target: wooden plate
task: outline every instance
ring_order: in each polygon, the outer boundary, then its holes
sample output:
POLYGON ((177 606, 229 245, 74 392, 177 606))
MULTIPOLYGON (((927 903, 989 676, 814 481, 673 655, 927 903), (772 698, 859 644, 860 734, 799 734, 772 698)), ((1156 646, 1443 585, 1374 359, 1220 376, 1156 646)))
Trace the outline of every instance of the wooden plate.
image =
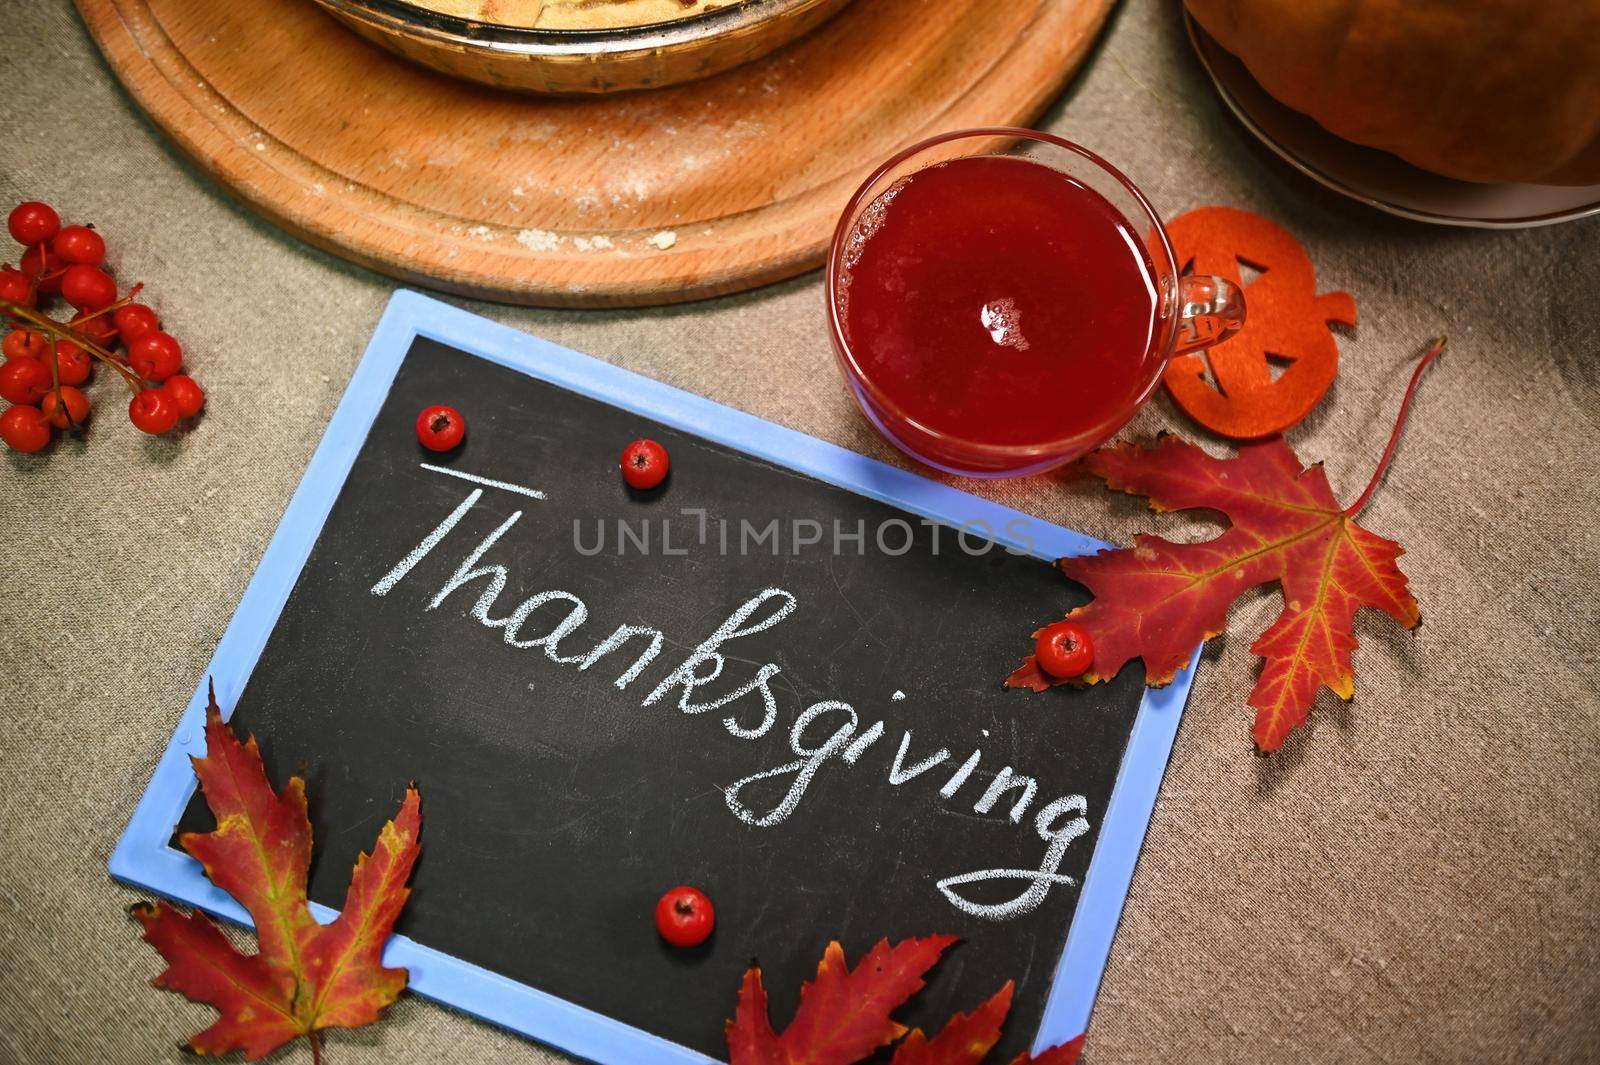
POLYGON ((527 98, 453 80, 398 60, 337 25, 308 0, 76 0, 90 31, 133 96, 191 157, 236 195, 281 225, 320 247, 401 279, 472 296, 548 306, 595 307, 664 304, 742 290, 819 266, 838 214, 868 172, 896 150, 936 131, 986 124, 1026 124, 1049 103, 1084 56, 1109 12, 1110 0, 859 0, 812 36, 765 59, 707 81, 659 91, 584 99, 527 98))

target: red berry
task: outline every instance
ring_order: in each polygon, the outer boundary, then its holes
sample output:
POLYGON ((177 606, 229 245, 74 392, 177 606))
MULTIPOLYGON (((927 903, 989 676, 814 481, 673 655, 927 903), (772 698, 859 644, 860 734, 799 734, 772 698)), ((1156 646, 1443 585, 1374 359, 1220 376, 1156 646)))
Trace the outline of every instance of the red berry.
POLYGON ((136 428, 148 434, 159 435, 170 431, 178 422, 180 415, 179 409, 172 396, 159 388, 150 388, 142 391, 131 400, 129 407, 130 419, 136 428))
POLYGON ((112 320, 124 344, 131 344, 148 334, 159 330, 160 326, 159 318, 152 309, 141 304, 134 303, 118 308, 112 316, 112 320))
POLYGON ((94 265, 78 264, 69 267, 62 278, 61 293, 70 305, 81 311, 98 311, 117 300, 117 288, 115 282, 108 274, 94 265))
POLYGON ((51 239, 60 231, 60 216, 54 209, 42 202, 30 201, 20 204, 9 213, 8 228, 11 235, 20 245, 32 246, 51 239))
POLYGON ((104 261, 106 252, 105 240, 93 229, 87 226, 76 225, 63 228, 51 243, 54 251, 64 262, 97 266, 104 261))
POLYGON ((157 331, 143 336, 127 347, 127 361, 131 368, 142 377, 155 382, 162 382, 182 369, 182 348, 178 341, 168 333, 157 331))
POLYGON ((648 490, 657 487, 666 477, 669 471, 670 461, 666 449, 653 440, 636 440, 629 444, 622 453, 621 468, 626 483, 635 489, 648 490))
POLYGON ((657 903, 655 917, 657 929, 662 938, 675 947, 686 948, 698 946, 708 939, 714 929, 715 915, 713 905, 707 896, 693 887, 679 886, 665 893, 657 903))
POLYGON ((1074 679, 1086 673, 1093 663, 1094 655, 1092 641, 1087 631, 1080 625, 1071 621, 1061 621, 1046 628, 1037 635, 1035 646, 1035 657, 1041 669, 1048 675, 1061 679, 1074 679))
POLYGON ((48 351, 49 345, 39 333, 27 328, 17 328, 7 335, 0 345, 0 349, 7 359, 28 356, 42 359, 48 351))
POLYGON ((50 295, 59 294, 62 280, 61 275, 64 265, 58 256, 45 245, 39 244, 26 250, 21 258, 20 265, 22 272, 30 278, 35 279, 38 291, 50 295))
POLYGON ((0 366, 0 396, 12 404, 33 404, 39 402, 51 386, 51 377, 47 366, 39 359, 28 355, 10 359, 0 366))
POLYGON ((460 412, 450 406, 436 405, 424 409, 418 416, 415 427, 418 438, 425 448, 438 452, 448 451, 461 444, 466 432, 466 423, 460 412))
POLYGON ((190 376, 178 374, 167 379, 162 386, 163 390, 168 393, 178 407, 181 416, 187 418, 195 416, 203 408, 205 400, 204 392, 190 376))
POLYGON ((0 413, 0 438, 13 450, 25 453, 37 452, 48 444, 52 436, 49 424, 39 409, 30 405, 15 405, 0 413))
POLYGON ((110 315, 99 315, 97 316, 74 321, 70 323, 71 327, 84 334, 104 348, 110 348, 116 340, 119 333, 110 315))
MULTIPOLYGON (((58 341, 56 347, 59 381, 65 385, 80 386, 89 379, 92 367, 92 360, 90 355, 76 344, 70 341, 58 341)), ((48 355, 44 360, 48 371, 48 355)))
POLYGON ((41 412, 48 421, 57 428, 64 429, 75 426, 81 427, 87 420, 90 408, 89 400, 79 388, 63 385, 59 391, 60 400, 56 391, 48 393, 41 404, 41 412))
POLYGON ((0 298, 26 306, 33 306, 36 298, 33 286, 28 277, 21 272, 11 267, 2 267, 0 271, 0 298))

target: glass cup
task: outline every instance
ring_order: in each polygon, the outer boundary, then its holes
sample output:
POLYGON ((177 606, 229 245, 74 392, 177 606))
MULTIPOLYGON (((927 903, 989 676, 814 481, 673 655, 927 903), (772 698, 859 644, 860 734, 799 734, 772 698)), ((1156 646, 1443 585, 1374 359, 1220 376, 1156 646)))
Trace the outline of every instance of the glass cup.
POLYGON ((832 341, 844 375, 862 410, 883 435, 913 458, 947 472, 978 477, 1014 476, 1038 472, 1069 462, 1105 442, 1123 426, 1153 393, 1173 355, 1205 348, 1231 336, 1244 323, 1244 302, 1238 284, 1216 276, 1185 276, 1160 219, 1146 197, 1118 170, 1085 148, 1049 134, 1016 128, 981 128, 943 134, 910 147, 883 164, 854 195, 840 220, 828 259, 826 288, 832 341), (960 438, 923 424, 898 407, 877 385, 852 347, 843 314, 845 258, 862 214, 899 181, 930 166, 972 156, 1012 156, 1048 166, 1103 197, 1125 220, 1132 235, 1143 246, 1153 299, 1149 341, 1145 350, 1128 350, 1125 357, 1135 362, 1137 387, 1105 417, 1063 438, 1003 444, 960 438))

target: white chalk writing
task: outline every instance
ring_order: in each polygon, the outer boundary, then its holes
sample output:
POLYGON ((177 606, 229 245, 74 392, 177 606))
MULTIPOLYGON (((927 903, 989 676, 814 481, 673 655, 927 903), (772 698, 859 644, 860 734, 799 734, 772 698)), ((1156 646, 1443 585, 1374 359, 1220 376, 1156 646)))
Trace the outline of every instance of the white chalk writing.
MULTIPOLYGON (((668 641, 660 630, 646 625, 619 624, 590 649, 564 652, 563 643, 579 638, 590 618, 590 606, 575 592, 552 589, 529 595, 503 617, 492 616, 512 579, 506 565, 485 559, 525 516, 520 509, 503 520, 470 549, 424 606, 425 611, 439 610, 459 591, 478 594, 464 613, 486 627, 499 630, 506 646, 522 651, 538 649, 552 663, 589 671, 614 654, 622 668, 611 684, 624 691, 657 661, 668 641)), ((723 728, 733 737, 752 742, 769 734, 779 718, 779 707, 773 684, 783 671, 776 663, 758 663, 726 653, 732 644, 771 630, 798 611, 797 596, 780 587, 767 587, 746 600, 662 678, 640 702, 642 709, 666 703, 687 716, 721 712, 723 728), (721 680, 732 664, 754 668, 747 680, 721 680), (721 679, 720 692, 708 690, 721 679)), ((752 773, 722 788, 726 806, 740 822, 757 829, 772 828, 794 815, 830 761, 848 768, 860 765, 887 730, 882 719, 864 727, 853 705, 828 698, 803 708, 787 734, 788 753, 781 764, 752 773), (774 803, 775 788, 788 785, 774 803)), ((1089 831, 1086 797, 1076 794, 1056 799, 1039 810, 1031 828, 1047 848, 1037 866, 987 868, 935 881, 935 888, 959 911, 975 917, 1002 921, 1035 911, 1056 886, 1076 886, 1075 878, 1059 871, 1070 845, 1089 831), (1020 881, 1023 887, 1009 899, 992 900, 992 884, 1020 881)), ((458 527, 484 495, 476 488, 370 588, 374 596, 388 596, 458 527)), ((970 809, 987 816, 1009 795, 1013 798, 1002 824, 1020 825, 1039 792, 1039 781, 1008 766, 997 771, 970 809)), ((908 765, 914 735, 907 728, 886 768, 888 785, 898 789, 951 761, 951 751, 943 745, 908 765)), ((951 802, 980 770, 983 750, 976 747, 937 790, 940 798, 951 802)), ((535 491, 438 467, 436 471, 542 499, 535 491)), ((907 700, 905 691, 895 690, 889 699, 897 708, 907 700)))

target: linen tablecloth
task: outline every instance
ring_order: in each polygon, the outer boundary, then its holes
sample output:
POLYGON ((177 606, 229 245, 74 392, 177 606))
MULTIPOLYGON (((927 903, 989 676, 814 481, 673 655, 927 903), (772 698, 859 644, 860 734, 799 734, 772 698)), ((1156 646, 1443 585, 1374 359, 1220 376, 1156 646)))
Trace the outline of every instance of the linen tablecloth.
MULTIPOLYGON (((1252 755, 1246 699, 1256 669, 1249 642, 1279 611, 1277 592, 1246 596, 1201 665, 1088 1035, 1091 1063, 1600 1062, 1600 478, 1600 220, 1513 233, 1445 230, 1392 219, 1327 194, 1282 165, 1229 118, 1191 55, 1174 3, 1139 0, 1123 6, 1080 77, 1040 123, 1118 162, 1168 215, 1210 202, 1248 207, 1285 223, 1312 252, 1320 287, 1357 296, 1361 326, 1341 340, 1343 367, 1333 393, 1289 439, 1307 461, 1322 460, 1343 499, 1360 492, 1386 440, 1403 385, 1427 337, 1448 332, 1453 349, 1425 381, 1398 459, 1363 522, 1398 541, 1426 622, 1414 636, 1369 611, 1358 621, 1358 697, 1347 706, 1323 692, 1308 730, 1268 760, 1252 755)), ((107 381, 91 440, 0 463, 0 1059, 28 1063, 179 1062, 178 1044, 211 1019, 210 1010, 146 985, 162 965, 123 912, 141 894, 109 882, 104 864, 290 497, 395 283, 306 246, 255 217, 174 152, 115 82, 66 0, 0 0, 0 206, 37 196, 107 232, 120 276, 142 280, 211 397, 201 428, 181 441, 140 437, 107 381)), ((663 310, 560 313, 466 302, 475 312, 866 454, 902 463, 859 416, 832 369, 817 273, 745 295, 663 310)), ((378 1027, 329 1037, 330 1062, 558 1062, 564 1057, 410 995, 378 1027)), ((1116 543, 1147 529, 1209 536, 1206 528, 1085 483, 1051 476, 964 487, 1116 543)), ((1128 430, 1196 432, 1163 395, 1128 430)), ((310 1061, 303 1044, 280 1060, 310 1061)))

